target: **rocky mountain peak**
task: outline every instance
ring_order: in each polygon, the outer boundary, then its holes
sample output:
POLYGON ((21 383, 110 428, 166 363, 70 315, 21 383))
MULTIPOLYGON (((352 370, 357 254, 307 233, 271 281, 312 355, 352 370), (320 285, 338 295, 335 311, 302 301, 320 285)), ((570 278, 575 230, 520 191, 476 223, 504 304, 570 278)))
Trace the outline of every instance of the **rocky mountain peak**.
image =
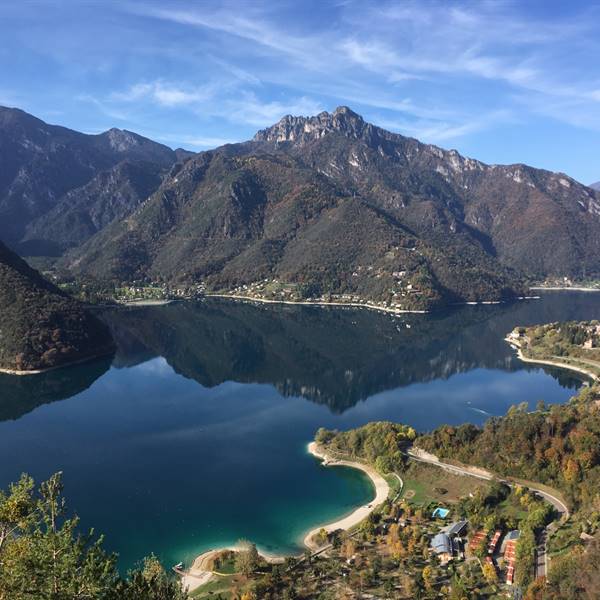
POLYGON ((309 117, 301 117, 286 115, 276 124, 260 131, 254 136, 254 141, 275 142, 293 142, 302 144, 322 137, 333 132, 340 133, 348 137, 357 139, 363 136, 366 130, 370 130, 374 127, 366 123, 362 117, 346 106, 340 106, 331 113, 325 111, 315 116, 309 117))
POLYGON ((116 128, 112 128, 101 135, 105 136, 107 139, 111 148, 118 152, 125 152, 135 147, 139 146, 143 138, 129 131, 116 128))

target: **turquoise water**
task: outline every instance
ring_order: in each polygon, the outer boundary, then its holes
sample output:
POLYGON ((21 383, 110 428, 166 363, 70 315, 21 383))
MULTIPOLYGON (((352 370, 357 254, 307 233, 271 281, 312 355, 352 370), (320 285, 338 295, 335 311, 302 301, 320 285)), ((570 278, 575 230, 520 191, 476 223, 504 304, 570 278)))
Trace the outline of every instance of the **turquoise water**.
POLYGON ((0 481, 2 487, 25 471, 40 479, 62 469, 69 503, 87 525, 106 535, 107 546, 119 552, 123 569, 153 551, 168 564, 191 559, 203 550, 248 538, 270 552, 297 552, 306 530, 347 513, 373 496, 371 482, 353 469, 325 468, 305 451, 318 426, 345 429, 378 419, 400 420, 424 431, 443 423, 481 422, 519 402, 565 402, 582 382, 563 371, 524 365, 501 338, 516 325, 564 319, 598 317, 600 294, 557 293, 544 295, 543 300, 506 305, 466 307, 444 313, 397 317, 360 310, 242 304, 224 300, 109 312, 104 315, 114 331, 120 349, 112 362, 102 361, 29 378, 0 376, 0 481))

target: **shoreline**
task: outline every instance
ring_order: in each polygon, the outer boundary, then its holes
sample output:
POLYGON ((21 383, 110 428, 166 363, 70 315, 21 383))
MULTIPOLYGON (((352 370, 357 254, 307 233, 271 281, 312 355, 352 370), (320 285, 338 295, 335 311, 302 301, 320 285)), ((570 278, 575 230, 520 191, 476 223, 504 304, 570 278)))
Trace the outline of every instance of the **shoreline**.
POLYGON ((310 454, 323 461, 323 466, 341 466, 353 468, 360 470, 370 478, 375 488, 375 498, 370 502, 357 508, 349 514, 335 521, 314 528, 306 534, 303 541, 304 545, 313 551, 319 550, 319 546, 312 541, 312 537, 322 529, 330 533, 339 529, 348 530, 358 524, 363 520, 372 512, 386 501, 389 495, 390 489, 389 485, 382 475, 381 475, 372 467, 362 463, 345 460, 341 460, 330 458, 314 441, 309 443, 307 449, 310 454))
POLYGON ((534 286, 530 288, 531 290, 552 291, 567 291, 590 292, 600 292, 600 288, 578 287, 577 286, 571 287, 566 287, 554 286, 550 287, 538 286, 534 286))
POLYGON ((364 303, 354 302, 344 302, 304 301, 276 300, 258 298, 249 296, 214 293, 205 293, 204 297, 209 298, 211 297, 233 299, 249 302, 255 302, 269 304, 281 304, 325 307, 329 306, 363 308, 394 314, 428 314, 432 311, 422 310, 409 310, 381 307, 364 303))
POLYGON ((83 358, 63 364, 41 369, 29 370, 20 370, 0 368, 0 374, 4 374, 16 376, 38 375, 61 369, 67 368, 89 362, 110 356, 114 356, 115 350, 111 351, 113 352, 99 354, 83 358))
POLYGON ((534 300, 540 299, 540 296, 517 296, 510 298, 500 300, 480 301, 468 301, 457 303, 453 303, 436 308, 432 310, 411 310, 390 308, 359 302, 342 302, 308 301, 274 300, 236 294, 216 293, 205 293, 201 298, 219 298, 232 299, 247 302, 252 302, 268 304, 279 304, 309 306, 324 307, 332 306, 335 307, 348 307, 365 309, 378 311, 394 315, 411 314, 430 314, 448 308, 464 306, 487 305, 498 305, 513 301, 534 300))
MULTIPOLYGON (((355 509, 349 514, 336 520, 311 529, 303 538, 303 545, 313 553, 322 551, 328 545, 320 546, 312 542, 312 537, 324 528, 328 533, 340 529, 347 530, 357 525, 362 521, 372 512, 386 501, 390 492, 390 487, 385 478, 372 467, 362 463, 346 460, 333 459, 318 447, 314 440, 307 445, 307 453, 322 461, 325 466, 341 466, 358 469, 369 477, 375 489, 375 496, 372 501, 355 509)), ((196 557, 189 569, 182 571, 175 571, 181 576, 182 586, 190 592, 207 583, 214 577, 219 577, 213 571, 207 569, 208 563, 215 555, 224 551, 235 551, 240 549, 236 546, 227 546, 206 551, 196 557)), ((259 555, 269 563, 281 563, 285 560, 285 556, 272 555, 258 549, 259 555)), ((301 554, 296 558, 302 558, 301 554)))
POLYGON ((589 371, 582 367, 556 361, 541 359, 532 359, 524 356, 520 345, 516 341, 506 337, 505 340, 507 342, 516 350, 518 358, 525 363, 545 365, 572 371, 584 375, 589 378, 594 382, 600 381, 600 376, 597 375, 589 371))
POLYGON ((134 300, 122 302, 118 302, 117 305, 125 307, 162 306, 166 306, 176 301, 172 299, 158 299, 154 300, 150 299, 145 300, 141 299, 139 300, 134 300))

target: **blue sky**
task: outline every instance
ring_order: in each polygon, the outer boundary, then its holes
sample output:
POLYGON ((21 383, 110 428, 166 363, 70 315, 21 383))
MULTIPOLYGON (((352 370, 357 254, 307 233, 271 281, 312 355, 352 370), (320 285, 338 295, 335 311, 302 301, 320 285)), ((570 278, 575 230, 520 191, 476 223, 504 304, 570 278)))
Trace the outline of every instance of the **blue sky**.
POLYGON ((564 172, 587 184, 600 179, 600 5, 587 2, 450 2, 280 1, 242 1, 232 2, 3 0, 0 4, 0 104, 20 107, 48 121, 88 132, 98 132, 114 126, 133 130, 170 145, 199 150, 250 138, 256 130, 273 123, 286 114, 310 115, 346 104, 377 125, 493 163, 520 162, 564 172))

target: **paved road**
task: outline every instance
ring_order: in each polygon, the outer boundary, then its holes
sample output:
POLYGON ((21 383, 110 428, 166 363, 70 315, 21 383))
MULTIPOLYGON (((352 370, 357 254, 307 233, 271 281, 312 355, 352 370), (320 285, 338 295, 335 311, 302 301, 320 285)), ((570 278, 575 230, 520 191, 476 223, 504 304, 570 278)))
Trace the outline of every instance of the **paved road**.
POLYGON ((536 553, 535 574, 536 578, 546 576, 547 572, 547 546, 548 530, 544 529, 540 534, 537 541, 536 553))

